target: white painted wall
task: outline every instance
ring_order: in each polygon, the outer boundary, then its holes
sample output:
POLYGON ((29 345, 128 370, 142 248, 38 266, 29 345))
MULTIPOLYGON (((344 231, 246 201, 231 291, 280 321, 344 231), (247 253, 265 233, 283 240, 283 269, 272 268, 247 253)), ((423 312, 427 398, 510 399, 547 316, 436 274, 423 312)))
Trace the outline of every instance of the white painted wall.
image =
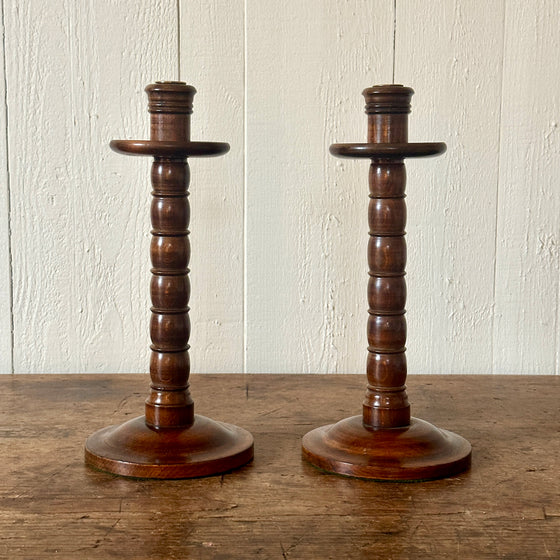
POLYGON ((107 148, 110 138, 148 137, 145 85, 156 80, 182 78, 197 87, 192 138, 230 142, 233 150, 224 158, 192 161, 192 364, 196 372, 363 372, 365 368, 367 201, 367 163, 329 157, 329 143, 365 141, 366 125, 361 92, 366 86, 394 81, 416 88, 410 122, 411 141, 447 141, 449 152, 440 158, 408 161, 408 356, 410 373, 559 373, 560 365, 560 131, 560 4, 555 0, 434 0, 284 0, 180 0, 1 0, 4 35, 0 73, 0 372, 146 372, 148 353, 149 217, 149 160, 115 155, 107 148))

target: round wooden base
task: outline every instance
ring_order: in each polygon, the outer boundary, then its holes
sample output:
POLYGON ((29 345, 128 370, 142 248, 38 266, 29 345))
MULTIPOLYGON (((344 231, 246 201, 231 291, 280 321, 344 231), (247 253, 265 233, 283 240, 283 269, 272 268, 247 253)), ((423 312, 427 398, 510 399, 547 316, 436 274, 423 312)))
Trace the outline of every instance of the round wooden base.
POLYGON ((428 480, 455 475, 469 468, 471 457, 471 446, 465 439, 451 432, 439 429, 431 424, 420 419, 412 418, 408 427, 375 430, 364 427, 361 416, 354 416, 334 424, 318 428, 306 434, 303 439, 303 457, 313 465, 322 470, 347 476, 378 480, 409 481, 428 480))
POLYGON ((100 470, 123 476, 143 478, 172 479, 208 476, 229 471, 250 461, 253 457, 253 437, 249 432, 236 426, 215 421, 203 416, 195 415, 195 421, 189 428, 156 430, 146 425, 144 416, 133 419, 123 424, 105 428, 91 435, 86 441, 85 458, 87 464, 100 470))

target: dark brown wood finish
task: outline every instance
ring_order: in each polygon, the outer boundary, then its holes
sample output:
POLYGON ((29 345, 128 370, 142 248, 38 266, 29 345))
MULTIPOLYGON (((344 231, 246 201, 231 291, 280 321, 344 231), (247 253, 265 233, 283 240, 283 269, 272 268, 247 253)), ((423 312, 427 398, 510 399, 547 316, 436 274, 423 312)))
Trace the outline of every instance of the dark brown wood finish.
POLYGON ((257 451, 254 462, 224 476, 181 480, 138 480, 107 475, 84 466, 81 445, 86 436, 105 422, 120 423, 136 415, 145 398, 146 375, 48 375, 0 375, 0 558, 12 560, 132 559, 136 560, 185 559, 307 559, 360 560, 366 558, 432 560, 479 560, 484 559, 533 560, 560 559, 560 410, 560 376, 410 375, 407 382, 415 415, 467 436, 475 449, 472 470, 454 477, 417 484, 400 483, 376 484, 364 480, 327 475, 300 458, 301 437, 314 426, 327 424, 335 413, 341 417, 352 415, 364 383, 363 375, 292 375, 192 374, 198 409, 214 410, 217 420, 235 419, 254 434, 257 451))
POLYGON ((368 118, 368 144, 334 144, 330 153, 343 157, 371 157, 369 176, 369 232, 368 257, 369 271, 368 294, 369 314, 367 328, 368 349, 367 368, 368 383, 362 414, 312 431, 303 438, 303 457, 314 465, 326 471, 351 476, 383 480, 426 480, 453 475, 470 467, 471 445, 461 437, 410 416, 410 409, 405 384, 407 373, 405 350, 406 336, 405 304, 406 298, 405 266, 406 262, 406 243, 405 239, 406 211, 405 197, 406 171, 402 158, 435 155, 446 150, 443 143, 408 144, 408 116, 413 89, 397 85, 384 85, 366 89, 364 93, 368 118))
POLYGON ((152 276, 150 291, 152 303, 150 329, 152 354, 150 362, 151 390, 145 405, 145 415, 123 424, 106 428, 92 435, 86 442, 86 462, 93 467, 124 476, 159 478, 179 478, 211 475, 230 470, 248 462, 253 457, 253 439, 249 433, 238 427, 217 422, 194 414, 194 405, 189 390, 190 365, 188 352, 190 331, 189 310, 190 283, 188 278, 190 253, 188 231, 190 212, 188 200, 189 172, 187 156, 219 155, 230 149, 226 143, 190 142, 190 119, 195 88, 180 82, 158 82, 147 87, 151 120, 151 137, 149 141, 114 140, 110 146, 120 153, 154 156, 151 175, 153 189, 151 210, 152 236, 151 248, 152 276))

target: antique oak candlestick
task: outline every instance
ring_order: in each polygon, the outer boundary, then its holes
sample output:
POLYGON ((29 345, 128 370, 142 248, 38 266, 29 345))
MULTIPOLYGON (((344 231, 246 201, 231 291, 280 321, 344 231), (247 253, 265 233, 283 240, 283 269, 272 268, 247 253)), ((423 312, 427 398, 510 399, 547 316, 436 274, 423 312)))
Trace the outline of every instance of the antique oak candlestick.
POLYGON ((369 175, 369 236, 368 253, 369 275, 368 292, 369 314, 367 328, 368 345, 367 372, 368 383, 362 414, 311 431, 303 437, 303 457, 322 470, 355 477, 384 480, 420 480, 440 478, 456 474, 470 467, 471 446, 465 439, 419 419, 411 418, 405 385, 406 375, 405 343, 406 339, 405 302, 406 298, 405 270, 406 256, 405 231, 406 214, 405 195, 406 174, 403 158, 432 156, 444 153, 445 143, 408 143, 408 116, 413 89, 398 85, 381 85, 364 90, 368 120, 368 142, 364 144, 333 144, 329 152, 338 157, 371 159, 369 175))
POLYGON ((188 303, 190 291, 188 262, 190 257, 188 230, 190 211, 188 201, 189 167, 186 158, 196 156, 218 156, 230 150, 227 143, 190 141, 190 116, 195 88, 182 82, 158 82, 147 87, 151 125, 150 140, 113 140, 110 145, 114 151, 125 154, 154 156, 151 175, 153 189, 151 210, 152 234, 151 249, 152 275, 150 292, 152 301, 150 331, 152 341, 150 366, 151 390, 145 404, 145 415, 119 425, 102 429, 88 438, 85 453, 86 463, 101 470, 125 476, 168 479, 205 476, 224 472, 245 464, 253 458, 253 439, 250 433, 238 427, 195 415, 188 382, 190 367, 188 351, 190 328, 188 303))

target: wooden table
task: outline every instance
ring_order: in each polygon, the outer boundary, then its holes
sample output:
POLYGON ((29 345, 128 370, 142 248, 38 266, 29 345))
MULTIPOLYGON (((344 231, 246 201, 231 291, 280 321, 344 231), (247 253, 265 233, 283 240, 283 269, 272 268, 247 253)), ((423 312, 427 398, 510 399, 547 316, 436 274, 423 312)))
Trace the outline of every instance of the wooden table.
POLYGON ((142 559, 269 558, 273 559, 420 558, 560 558, 560 376, 409 376, 408 385, 415 415, 465 436, 473 445, 472 471, 452 479, 421 483, 378 483, 323 474, 301 460, 301 436, 312 428, 357 413, 365 382, 364 375, 223 375, 192 375, 192 388, 198 413, 233 422, 250 430, 255 436, 255 462, 237 471, 213 478, 171 481, 125 479, 87 469, 83 462, 84 439, 96 429, 142 414, 148 380, 146 375, 36 375, 0 376, 0 558, 61 558, 66 559, 127 558, 142 559))

